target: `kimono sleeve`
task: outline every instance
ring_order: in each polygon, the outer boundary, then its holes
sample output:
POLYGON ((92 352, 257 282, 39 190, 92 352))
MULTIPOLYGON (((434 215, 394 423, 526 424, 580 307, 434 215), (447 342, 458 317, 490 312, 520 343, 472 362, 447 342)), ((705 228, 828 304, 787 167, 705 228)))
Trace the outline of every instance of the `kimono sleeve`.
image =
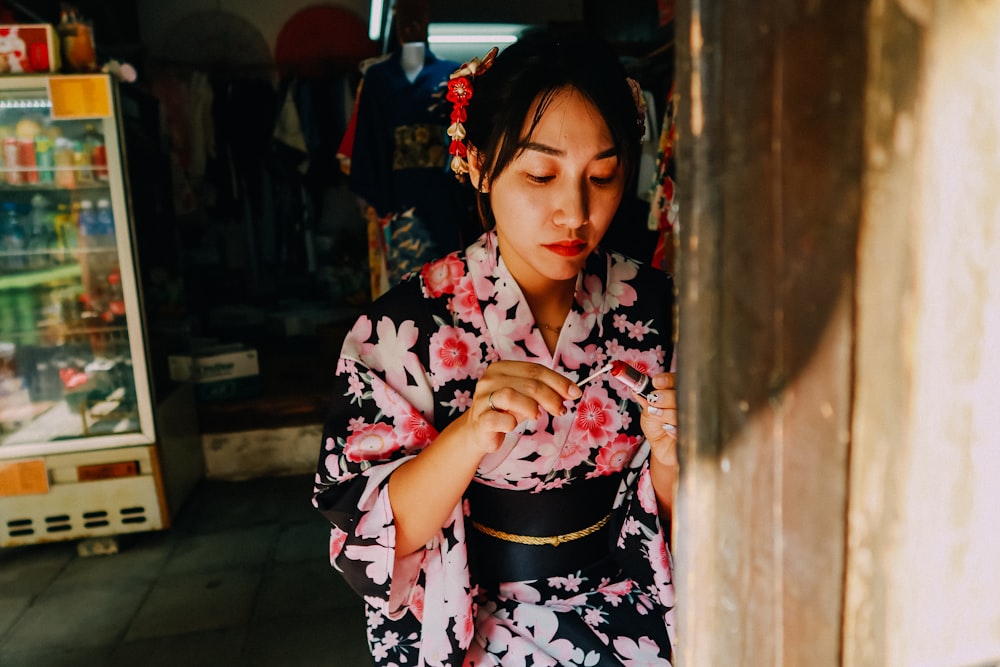
POLYGON ((337 368, 330 413, 325 425, 317 472, 314 504, 331 522, 330 561, 343 575, 348 584, 364 598, 368 610, 370 633, 376 628, 373 642, 378 645, 380 633, 394 632, 394 636, 418 637, 422 664, 445 664, 469 646, 472 608, 464 533, 464 507, 458 503, 436 536, 422 549, 404 558, 396 559, 394 519, 387 492, 390 474, 438 436, 432 424, 433 392, 418 356, 407 351, 420 348, 422 337, 414 320, 393 320, 383 313, 374 324, 366 315, 357 322, 348 335, 337 368))
POLYGON ((400 444, 399 434, 393 430, 393 420, 382 411, 372 396, 377 390, 388 395, 391 391, 380 378, 369 369, 352 360, 340 358, 331 409, 325 424, 317 470, 314 505, 331 523, 330 560, 356 592, 363 597, 388 597, 395 560, 395 530, 387 489, 389 475, 413 454, 406 454, 400 444))
POLYGON ((615 504, 615 515, 617 528, 614 547, 616 557, 626 574, 644 586, 665 609, 674 608, 674 590, 672 576, 673 563, 665 530, 669 530, 669 522, 661 521, 649 467, 649 443, 645 441, 633 457, 615 504))

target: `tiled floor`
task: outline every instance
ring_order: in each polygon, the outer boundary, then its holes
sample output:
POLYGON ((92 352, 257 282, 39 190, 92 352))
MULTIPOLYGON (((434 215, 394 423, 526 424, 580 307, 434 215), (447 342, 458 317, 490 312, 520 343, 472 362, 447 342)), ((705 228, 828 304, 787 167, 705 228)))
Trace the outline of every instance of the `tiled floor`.
POLYGON ((317 666, 362 667, 371 665, 365 642, 364 615, 360 601, 327 562, 326 522, 309 504, 310 474, 237 482, 205 481, 194 491, 168 531, 120 536, 118 554, 80 557, 75 542, 0 549, 0 664, 4 667, 144 667, 250 666, 273 667, 317 666))

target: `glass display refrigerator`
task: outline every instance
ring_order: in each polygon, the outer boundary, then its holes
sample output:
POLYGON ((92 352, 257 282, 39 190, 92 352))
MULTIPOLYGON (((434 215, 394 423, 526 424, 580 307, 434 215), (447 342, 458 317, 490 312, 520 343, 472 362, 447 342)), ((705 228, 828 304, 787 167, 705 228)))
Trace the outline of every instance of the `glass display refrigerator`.
POLYGON ((146 348, 126 174, 118 82, 107 75, 0 76, 0 138, 3 148, 0 176, 0 547, 162 529, 170 524, 146 348))

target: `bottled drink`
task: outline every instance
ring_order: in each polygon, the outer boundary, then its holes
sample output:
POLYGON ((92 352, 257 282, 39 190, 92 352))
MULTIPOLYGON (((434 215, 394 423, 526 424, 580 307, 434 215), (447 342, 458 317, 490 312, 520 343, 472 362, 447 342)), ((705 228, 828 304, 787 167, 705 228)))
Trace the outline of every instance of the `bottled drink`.
POLYGON ((68 139, 64 137, 58 137, 55 141, 54 147, 55 175, 55 179, 58 186, 64 188, 71 188, 75 187, 76 178, 74 174, 73 147, 72 142, 68 139))
POLYGON ((75 257, 79 244, 78 236, 79 232, 76 218, 71 213, 70 206, 65 203, 58 203, 54 217, 54 225, 60 251, 60 258, 62 262, 69 262, 75 257))
POLYGON ((110 206, 107 200, 101 199, 96 210, 91 200, 82 200, 79 219, 80 245, 86 252, 85 287, 90 311, 95 316, 101 316, 108 308, 108 277, 112 271, 118 268, 113 222, 110 218, 110 206))
POLYGON ((82 140, 83 148, 89 155, 91 159, 92 171, 95 180, 107 181, 109 176, 107 168, 107 157, 104 137, 96 128, 93 124, 88 124, 85 128, 82 140))
POLYGON ((85 126, 84 131, 81 137, 81 142, 84 148, 90 153, 96 145, 104 143, 103 135, 100 134, 92 123, 87 123, 85 126))
POLYGON ((95 179, 105 182, 109 180, 109 171, 107 165, 106 145, 102 143, 94 147, 92 154, 92 162, 95 179))
POLYGON ((18 163, 22 171, 21 182, 29 184, 35 184, 39 182, 39 174, 37 167, 34 137, 20 137, 18 140, 18 163))
POLYGON ((7 184, 14 185, 18 185, 22 183, 22 175, 19 166, 19 151, 17 138, 12 136, 6 136, 3 141, 4 180, 7 184))
POLYGON ((33 196, 31 203, 30 224, 27 242, 29 268, 34 269, 46 268, 52 264, 53 251, 56 247, 56 237, 50 201, 40 192, 33 196))
POLYGON ((35 148, 36 160, 38 167, 38 180, 42 183, 53 183, 55 179, 54 165, 55 167, 55 153, 53 140, 48 136, 40 133, 35 139, 35 148))
POLYGON ((97 203, 96 216, 97 228, 100 234, 107 235, 113 237, 115 233, 113 214, 109 200, 105 198, 100 198, 97 203))
POLYGON ((31 289, 27 288, 21 288, 12 290, 16 326, 20 343, 27 345, 33 345, 37 343, 39 338, 37 327, 35 298, 31 289))
POLYGON ((75 176, 77 184, 90 184, 95 181, 92 166, 91 154, 85 149, 82 141, 73 142, 73 150, 72 157, 75 176))
POLYGON ((109 323, 121 321, 125 314, 124 296, 121 281, 120 270, 117 269, 108 274, 108 309, 106 315, 106 319, 109 323))
POLYGON ((15 202, 4 202, 2 228, 0 228, 0 250, 2 250, 3 270, 8 271, 19 271, 25 269, 26 265, 24 253, 26 245, 26 234, 15 202))
POLYGON ((97 235, 97 219, 93 202, 87 199, 79 201, 78 226, 80 236, 88 238, 93 237, 97 235))

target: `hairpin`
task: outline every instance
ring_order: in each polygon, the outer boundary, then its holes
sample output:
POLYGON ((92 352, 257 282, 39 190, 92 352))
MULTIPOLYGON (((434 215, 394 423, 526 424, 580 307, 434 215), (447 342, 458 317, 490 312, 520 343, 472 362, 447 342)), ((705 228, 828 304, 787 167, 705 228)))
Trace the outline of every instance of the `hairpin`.
POLYGON ((446 132, 451 139, 448 153, 452 155, 451 168, 460 180, 468 173, 467 148, 464 142, 466 135, 464 123, 467 119, 467 106, 473 95, 473 80, 491 67, 498 52, 498 47, 493 47, 482 59, 474 58, 462 66, 450 75, 446 97, 453 105, 450 118, 451 124, 446 132))
POLYGON ((647 107, 644 95, 641 86, 636 79, 629 77, 625 77, 630 88, 634 102, 636 106, 637 116, 637 123, 640 137, 644 138, 647 112, 647 107))

